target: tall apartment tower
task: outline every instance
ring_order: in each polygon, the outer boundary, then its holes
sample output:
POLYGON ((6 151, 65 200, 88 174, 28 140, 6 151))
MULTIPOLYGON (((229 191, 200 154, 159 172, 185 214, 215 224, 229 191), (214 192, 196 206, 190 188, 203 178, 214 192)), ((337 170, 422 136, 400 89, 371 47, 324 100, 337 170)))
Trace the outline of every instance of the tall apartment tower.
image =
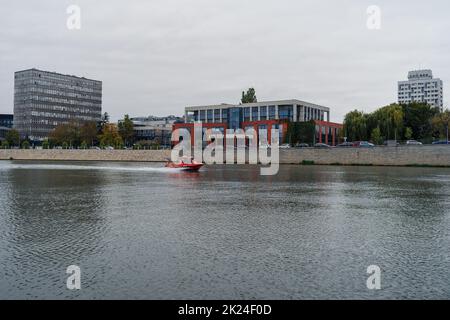
POLYGON ((398 81, 398 102, 401 104, 405 104, 413 102, 425 102, 432 106, 437 107, 442 111, 443 109, 443 83, 441 79, 433 78, 432 70, 418 70, 408 72, 408 81, 398 81))
POLYGON ((14 128, 18 130, 22 138, 28 137, 31 140, 37 142, 47 139, 49 135, 58 125, 67 123, 71 121, 83 122, 94 121, 100 121, 102 112, 102 82, 74 76, 61 74, 33 69, 15 72, 14 101, 14 128))

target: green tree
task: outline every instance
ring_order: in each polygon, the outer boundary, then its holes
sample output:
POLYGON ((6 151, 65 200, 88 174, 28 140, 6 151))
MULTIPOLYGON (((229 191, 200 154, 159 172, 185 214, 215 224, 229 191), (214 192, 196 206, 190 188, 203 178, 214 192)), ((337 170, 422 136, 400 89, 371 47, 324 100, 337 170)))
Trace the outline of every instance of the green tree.
POLYGON ((119 133, 116 125, 112 124, 106 124, 102 131, 102 132, 99 138, 101 145, 106 146, 110 146, 119 147, 123 145, 123 141, 119 133))
POLYGON ((315 140, 315 124, 313 120, 308 122, 293 122, 289 123, 284 143, 294 144, 298 143, 302 143, 313 144, 315 143, 314 138, 315 140))
POLYGON ((407 140, 411 140, 413 135, 413 131, 412 128, 408 127, 405 129, 405 133, 404 135, 406 139, 407 140))
POLYGON ((402 129, 403 125, 403 111, 401 107, 401 106, 395 104, 390 106, 389 111, 389 117, 390 123, 394 131, 394 136, 395 140, 397 140, 399 131, 402 129))
POLYGON ((125 115, 123 120, 119 122, 119 133, 121 137, 125 143, 126 146, 128 146, 133 142, 134 134, 134 125, 132 121, 129 117, 129 115, 125 115))
POLYGON ((30 147, 30 142, 27 140, 26 140, 22 142, 22 149, 29 149, 30 147))
POLYGON ((50 145, 49 141, 48 140, 44 140, 42 144, 42 148, 45 149, 49 149, 50 145))
POLYGON ((371 133, 371 139, 373 143, 377 145, 381 145, 383 143, 383 139, 381 135, 381 131, 379 127, 378 127, 374 129, 373 129, 371 133))
POLYGON ((248 92, 242 92, 242 96, 241 103, 245 104, 246 103, 256 103, 257 101, 256 93, 254 88, 250 88, 246 91, 248 92))
POLYGON ((81 145, 80 146, 81 149, 87 149, 88 147, 88 145, 86 141, 82 141, 81 145))
POLYGON ((439 136, 439 138, 444 139, 448 139, 448 132, 450 124, 450 112, 449 110, 445 110, 445 111, 434 116, 432 120, 431 120, 433 131, 434 129, 435 135, 435 136, 439 136))
POLYGON ((349 140, 364 140, 368 137, 372 137, 374 130, 378 128, 380 131, 380 136, 386 139, 418 139, 431 142, 433 135, 442 135, 446 131, 443 118, 438 109, 423 103, 414 103, 401 105, 393 104, 382 107, 369 114, 365 114, 357 110, 350 112, 345 116, 344 125, 344 132, 347 136, 349 140))
POLYGON ((368 130, 372 131, 374 128, 379 127, 382 135, 387 139, 397 139, 403 127, 403 112, 402 107, 397 104, 393 104, 380 108, 368 115, 368 130))
POLYGON ((421 103, 413 102, 414 103, 406 104, 402 105, 404 116, 404 126, 412 129, 412 134, 411 138, 421 140, 432 140, 433 130, 431 121, 433 117, 439 114, 439 109, 429 105, 425 103, 421 103))
POLYGON ((108 113, 106 111, 102 116, 102 122, 107 123, 109 123, 110 119, 110 117, 108 113))
POLYGON ((1 143, 1 148, 4 149, 9 149, 9 142, 7 140, 3 140, 1 143))
POLYGON ((344 132, 347 137, 348 141, 352 141, 365 140, 367 139, 367 116, 361 111, 355 110, 350 112, 345 116, 344 123, 344 132))
POLYGON ((20 144, 20 136, 18 131, 14 129, 7 131, 5 138, 7 142, 8 142, 10 146, 19 146, 20 144))

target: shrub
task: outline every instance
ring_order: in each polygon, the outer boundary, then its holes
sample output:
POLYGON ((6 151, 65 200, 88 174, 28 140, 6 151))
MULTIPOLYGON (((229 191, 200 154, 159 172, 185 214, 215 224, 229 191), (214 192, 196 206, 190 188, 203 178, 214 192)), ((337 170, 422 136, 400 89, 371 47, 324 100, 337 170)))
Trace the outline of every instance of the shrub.
POLYGON ((43 149, 48 149, 50 148, 50 144, 48 140, 44 140, 46 141, 43 141, 42 146, 43 149))

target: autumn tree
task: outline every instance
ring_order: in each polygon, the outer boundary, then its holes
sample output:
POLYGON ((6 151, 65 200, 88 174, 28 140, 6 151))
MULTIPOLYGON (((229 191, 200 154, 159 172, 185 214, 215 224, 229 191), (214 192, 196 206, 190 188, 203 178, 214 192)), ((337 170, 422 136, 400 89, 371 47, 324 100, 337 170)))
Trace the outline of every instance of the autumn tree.
POLYGON ((80 140, 82 144, 83 142, 87 145, 89 145, 93 146, 95 143, 97 139, 97 133, 98 135, 97 127, 97 123, 92 121, 88 122, 86 122, 81 125, 79 129, 80 131, 80 140))
POLYGON ((101 134, 100 134, 99 138, 101 145, 106 146, 113 146, 117 148, 121 147, 123 144, 123 140, 119 133, 117 126, 114 124, 109 123, 104 126, 101 134))
POLYGON ((77 146, 80 142, 80 126, 76 121, 72 121, 65 124, 58 125, 50 134, 49 139, 53 144, 58 145, 63 145, 65 142, 69 146, 77 146))

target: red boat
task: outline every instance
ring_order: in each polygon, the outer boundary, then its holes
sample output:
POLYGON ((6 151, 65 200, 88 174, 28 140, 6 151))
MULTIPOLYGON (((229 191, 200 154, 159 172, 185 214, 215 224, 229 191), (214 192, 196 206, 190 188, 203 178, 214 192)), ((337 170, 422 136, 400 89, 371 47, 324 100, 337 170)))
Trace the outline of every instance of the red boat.
POLYGON ((184 157, 178 162, 174 162, 170 160, 169 159, 165 166, 167 168, 171 168, 180 169, 184 171, 197 171, 204 165, 201 163, 197 162, 192 158, 184 157))

